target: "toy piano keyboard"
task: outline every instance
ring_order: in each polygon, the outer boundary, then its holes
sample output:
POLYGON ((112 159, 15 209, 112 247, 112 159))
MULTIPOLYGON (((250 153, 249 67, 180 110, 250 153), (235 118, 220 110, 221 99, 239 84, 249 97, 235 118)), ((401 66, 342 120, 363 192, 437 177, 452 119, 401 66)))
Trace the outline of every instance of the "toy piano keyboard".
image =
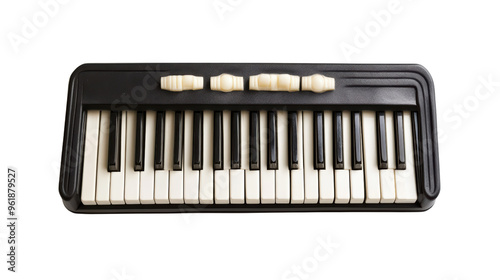
POLYGON ((428 72, 420 65, 399 65, 223 63, 200 63, 190 64, 168 63, 151 64, 85 64, 76 69, 70 79, 62 156, 59 191, 67 210, 80 213, 191 212, 354 211, 423 211, 432 207, 440 189, 436 118, 433 82, 428 72))

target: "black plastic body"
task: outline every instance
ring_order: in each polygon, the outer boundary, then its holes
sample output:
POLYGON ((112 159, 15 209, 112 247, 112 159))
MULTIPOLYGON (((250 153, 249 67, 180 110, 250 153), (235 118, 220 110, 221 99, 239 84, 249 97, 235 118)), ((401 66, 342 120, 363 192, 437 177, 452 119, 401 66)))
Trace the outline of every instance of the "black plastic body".
POLYGON ((439 165, 434 87, 430 74, 421 65, 329 64, 232 63, 147 63, 143 64, 84 64, 77 68, 70 77, 62 154, 59 191, 67 210, 78 213, 108 213, 243 212, 361 211, 424 211, 432 206, 440 190, 439 165), (86 114, 88 109, 115 110, 257 110, 345 110, 358 111, 365 110, 386 111, 409 110, 418 114, 420 129, 420 140, 418 144, 421 162, 416 168, 418 195, 417 202, 410 204, 336 204, 216 205, 168 205, 130 205, 88 206, 80 203, 86 114), (276 92, 250 91, 248 87, 249 77, 261 73, 287 73, 293 75, 306 76, 318 73, 335 78, 336 90, 322 93, 304 92, 276 92), (204 89, 196 91, 170 92, 159 89, 161 76, 185 74, 204 76, 204 89), (244 77, 244 91, 227 93, 210 90, 210 76, 217 76, 223 73, 244 77))

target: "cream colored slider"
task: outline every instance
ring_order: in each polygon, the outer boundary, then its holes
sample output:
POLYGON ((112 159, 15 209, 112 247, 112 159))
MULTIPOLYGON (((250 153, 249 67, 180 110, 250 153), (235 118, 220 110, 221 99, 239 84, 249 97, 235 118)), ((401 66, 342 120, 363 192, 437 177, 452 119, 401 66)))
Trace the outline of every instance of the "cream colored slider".
POLYGON ((289 91, 287 92, 299 91, 300 79, 301 77, 287 74, 260 74, 258 75, 250 76, 250 82, 249 89, 259 91, 289 91))
POLYGON ((243 77, 236 76, 224 73, 218 76, 211 77, 210 86, 211 86, 211 90, 216 91, 228 92, 235 91, 243 91, 244 88, 243 83, 243 77))
POLYGON ((318 93, 336 89, 335 88, 335 79, 330 77, 326 77, 326 76, 319 74, 314 74, 314 75, 302 77, 302 91, 312 91, 318 93))
POLYGON ((165 77, 161 77, 161 89, 170 91, 174 91, 195 90, 199 90, 203 88, 203 77, 201 77, 190 75, 170 75, 165 77))

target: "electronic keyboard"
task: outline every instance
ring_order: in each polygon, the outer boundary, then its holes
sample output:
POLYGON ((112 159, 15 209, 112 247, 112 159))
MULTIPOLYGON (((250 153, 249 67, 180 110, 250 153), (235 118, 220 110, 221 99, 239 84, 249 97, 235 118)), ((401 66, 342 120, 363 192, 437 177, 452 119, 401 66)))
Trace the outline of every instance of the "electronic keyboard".
POLYGON ((145 64, 85 64, 77 68, 70 77, 62 155, 59 191, 67 210, 79 213, 225 212, 374 211, 424 211, 432 206, 440 191, 439 166, 434 87, 430 74, 419 65, 226 63, 149 63, 145 64))

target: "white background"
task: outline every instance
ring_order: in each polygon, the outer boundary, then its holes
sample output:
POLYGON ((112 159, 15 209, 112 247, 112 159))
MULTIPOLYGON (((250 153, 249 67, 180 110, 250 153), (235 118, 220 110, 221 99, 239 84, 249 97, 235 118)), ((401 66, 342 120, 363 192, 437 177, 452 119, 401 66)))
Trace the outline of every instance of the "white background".
POLYGON ((40 4, 50 0, 31 1, 3 1, 0 5, 0 84, 1 92, 0 129, 1 217, 6 217, 6 166, 11 165, 19 169, 19 274, 7 273, 5 261, 7 229, 3 218, 0 228, 1 279, 149 279, 207 278, 226 279, 415 279, 498 279, 500 240, 498 200, 500 193, 498 180, 500 80, 499 58, 500 46, 498 7, 492 1, 450 2, 402 0, 393 5, 388 1, 249 1, 245 0, 167 1, 70 1, 50 6, 48 12, 40 4), (272 214, 126 215, 75 215, 65 209, 58 194, 58 180, 69 75, 79 65, 87 62, 229 62, 420 63, 430 71, 435 83, 440 135, 441 193, 432 209, 422 213, 294 213, 272 214), (328 239, 337 245, 319 260, 315 254, 328 239), (36 29, 24 34, 28 22, 34 23, 36 29), (305 270, 304 275, 293 275, 293 267, 305 270), (353 53, 343 51, 348 45, 353 53))

